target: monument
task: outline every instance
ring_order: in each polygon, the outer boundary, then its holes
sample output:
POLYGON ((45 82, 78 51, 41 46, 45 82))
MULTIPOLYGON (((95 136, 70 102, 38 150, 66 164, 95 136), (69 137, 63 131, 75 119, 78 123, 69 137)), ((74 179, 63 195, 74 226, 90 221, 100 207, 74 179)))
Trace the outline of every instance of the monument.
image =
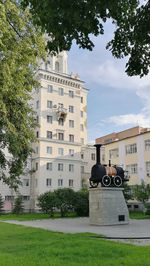
POLYGON ((128 178, 125 174, 125 172, 122 167, 115 166, 111 166, 110 160, 108 166, 100 164, 100 152, 101 144, 96 144, 96 164, 92 167, 90 180, 89 199, 89 209, 90 225, 109 225, 128 224, 129 220, 129 215, 127 206, 124 198, 122 184, 128 180, 128 178))

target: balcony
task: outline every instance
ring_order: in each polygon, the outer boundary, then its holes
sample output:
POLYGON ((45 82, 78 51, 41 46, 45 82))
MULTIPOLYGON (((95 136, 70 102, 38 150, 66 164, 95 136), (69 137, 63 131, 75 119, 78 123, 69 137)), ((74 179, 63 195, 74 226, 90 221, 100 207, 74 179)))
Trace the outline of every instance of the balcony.
POLYGON ((56 110, 57 118, 58 120, 61 119, 65 120, 67 115, 67 109, 63 107, 58 107, 56 110))

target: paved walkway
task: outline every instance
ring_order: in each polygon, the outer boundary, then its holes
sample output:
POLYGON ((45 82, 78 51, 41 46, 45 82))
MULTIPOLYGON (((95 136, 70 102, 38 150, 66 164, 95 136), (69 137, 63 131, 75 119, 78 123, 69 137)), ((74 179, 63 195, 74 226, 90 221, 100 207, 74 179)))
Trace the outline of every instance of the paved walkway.
POLYGON ((67 233, 81 233, 88 232, 107 237, 117 241, 130 243, 138 245, 150 245, 150 220, 130 220, 129 224, 125 225, 105 226, 98 226, 90 225, 89 222, 89 218, 65 218, 61 219, 47 219, 43 220, 23 221, 16 221, 12 220, 10 221, 6 221, 4 222, 27 226, 40 228, 45 229, 52 231, 62 232, 67 233), (135 239, 127 239, 129 238, 137 238, 135 239), (148 239, 143 239, 146 238, 148 239))

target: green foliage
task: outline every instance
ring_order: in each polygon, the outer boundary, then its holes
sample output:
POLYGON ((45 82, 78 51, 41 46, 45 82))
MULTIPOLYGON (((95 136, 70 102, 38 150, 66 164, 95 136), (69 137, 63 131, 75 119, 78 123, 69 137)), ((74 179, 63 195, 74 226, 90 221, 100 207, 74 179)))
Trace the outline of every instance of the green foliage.
POLYGON ((23 201, 21 196, 19 196, 15 199, 14 204, 13 211, 12 212, 16 214, 19 214, 23 212, 23 207, 24 209, 23 205, 23 201))
POLYGON ((82 190, 81 190, 77 192, 76 192, 75 196, 74 207, 77 214, 77 216, 88 216, 89 214, 89 194, 88 190, 84 189, 82 190))
POLYGON ((150 215, 150 203, 145 203, 144 208, 145 206, 144 210, 144 214, 149 215, 150 215))
POLYGON ((74 202, 75 194, 75 193, 72 189, 68 188, 64 188, 62 189, 58 189, 54 191, 55 195, 55 204, 56 208, 58 208, 59 209, 61 213, 61 217, 64 217, 70 209, 71 210, 72 210, 74 202))
POLYGON ((0 213, 1 215, 4 203, 1 193, 0 196, 0 213))
POLYGON ((20 1, 14 0, 8 0, 6 1, 0 1, 0 160, 1 174, 0 178, 11 187, 16 189, 20 181, 19 177, 22 173, 27 158, 31 152, 31 147, 30 143, 35 140, 34 133, 34 128, 36 125, 34 117, 34 113, 29 103, 31 96, 31 91, 33 87, 37 87, 38 83, 35 79, 35 73, 37 66, 37 56, 41 57, 44 56, 45 50, 45 45, 40 30, 34 27, 31 21, 31 16, 28 9, 22 11, 20 7, 20 1), (7 149, 12 158, 7 159, 3 149, 7 149))
POLYGON ((125 181, 123 185, 124 190, 123 191, 124 197, 127 203, 127 201, 133 199, 133 191, 131 186, 129 186, 125 181))
POLYGON ((43 194, 41 194, 38 198, 38 205, 41 209, 43 212, 48 213, 49 213, 51 217, 53 217, 53 213, 55 205, 56 200, 55 193, 53 192, 49 192, 51 191, 47 192, 43 194))
POLYGON ((51 0, 38 1, 32 0, 21 0, 24 7, 29 5, 33 16, 34 23, 42 27, 43 32, 47 32, 51 38, 48 44, 49 50, 57 52, 59 50, 69 50, 74 40, 80 48, 85 48, 92 50, 94 46, 92 39, 92 35, 96 36, 104 34, 104 25, 106 21, 111 20, 115 27, 114 38, 108 43, 107 48, 111 50, 112 54, 117 58, 128 57, 128 62, 126 66, 126 71, 128 75, 141 75, 139 76, 147 75, 149 71, 150 61, 150 54, 149 50, 150 46, 150 18, 149 13, 150 5, 150 1, 146 0, 140 5, 138 0, 114 0, 110 1, 100 0, 89 0, 85 1, 81 0, 72 1, 60 0, 55 1, 51 0))
POLYGON ((133 188, 133 190, 134 198, 139 201, 143 203, 144 205, 146 201, 147 202, 150 197, 150 186, 145 184, 143 180, 141 183, 141 185, 135 185, 133 188))

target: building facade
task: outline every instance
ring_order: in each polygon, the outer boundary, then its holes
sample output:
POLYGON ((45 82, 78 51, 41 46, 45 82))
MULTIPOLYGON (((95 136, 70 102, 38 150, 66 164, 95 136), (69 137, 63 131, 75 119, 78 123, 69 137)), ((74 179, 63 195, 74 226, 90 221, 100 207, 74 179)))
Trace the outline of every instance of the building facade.
MULTIPOLYGON (((41 194, 47 191, 59 188, 68 187, 73 189, 76 191, 82 188, 83 184, 88 184, 87 180, 90 176, 90 166, 95 163, 94 158, 95 148, 87 144, 87 95, 88 91, 85 87, 83 81, 79 79, 79 75, 68 74, 67 57, 67 52, 62 52, 57 56, 47 56, 47 61, 39 60, 39 68, 37 72, 36 77, 40 84, 38 88, 33 89, 32 94, 32 101, 31 103, 36 113, 36 119, 39 126, 35 130, 35 134, 37 138, 37 142, 32 144, 34 152, 33 153, 30 162, 26 171, 26 176, 21 177, 23 186, 20 189, 20 194, 24 196, 26 208, 32 210, 37 209, 37 197, 41 194)), ((4 184, 5 189, 2 195, 5 199, 5 206, 10 207, 10 199, 13 200, 16 195, 4 184)))
POLYGON ((102 163, 107 164, 111 159, 111 164, 123 166, 121 167, 128 171, 130 177, 129 184, 130 185, 140 184, 143 179, 146 184, 150 184, 150 129, 148 128, 135 127, 124 131, 107 135, 96 139, 96 143, 100 143, 103 144, 102 154, 101 155, 102 163))

